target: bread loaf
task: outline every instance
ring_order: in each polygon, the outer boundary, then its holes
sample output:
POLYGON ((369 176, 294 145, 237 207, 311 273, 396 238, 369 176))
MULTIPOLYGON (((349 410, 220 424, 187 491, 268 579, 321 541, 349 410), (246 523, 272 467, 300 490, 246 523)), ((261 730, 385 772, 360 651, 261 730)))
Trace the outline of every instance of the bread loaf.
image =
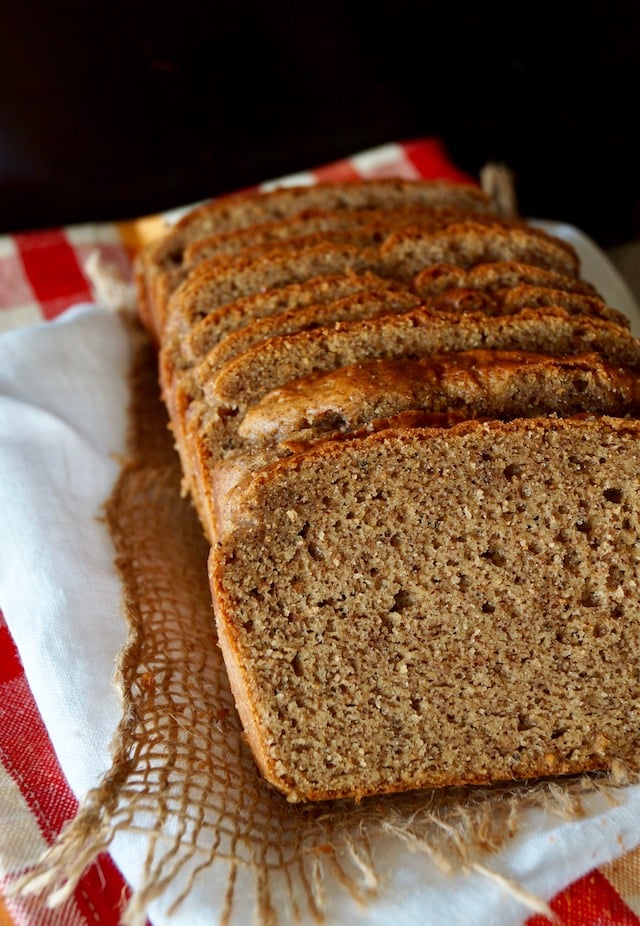
POLYGON ((361 797, 425 787, 489 783, 610 768, 615 759, 640 768, 639 588, 640 578, 640 342, 630 334, 628 319, 581 277, 578 258, 571 246, 516 219, 504 220, 477 189, 420 181, 378 180, 245 194, 198 208, 139 258, 140 314, 159 344, 160 379, 187 487, 211 545, 209 573, 218 636, 247 740, 263 776, 292 801, 361 797))

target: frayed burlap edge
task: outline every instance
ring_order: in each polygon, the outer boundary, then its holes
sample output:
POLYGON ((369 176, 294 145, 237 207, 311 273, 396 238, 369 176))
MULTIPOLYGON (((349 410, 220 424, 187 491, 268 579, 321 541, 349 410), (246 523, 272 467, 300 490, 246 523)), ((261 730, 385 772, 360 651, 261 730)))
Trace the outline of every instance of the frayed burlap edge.
POLYGON ((375 863, 376 847, 381 840, 393 840, 400 851, 422 854, 446 876, 472 871, 491 879, 531 910, 553 917, 546 902, 492 869, 491 857, 518 829, 524 810, 539 806, 565 820, 583 815, 583 795, 598 789, 615 804, 615 786, 629 781, 625 768, 617 765, 611 775, 492 788, 449 789, 318 806, 291 806, 260 779, 242 737, 215 637, 206 574, 206 548, 196 516, 179 491, 180 473, 157 392, 154 355, 142 332, 129 320, 135 347, 128 454, 104 515, 114 543, 130 635, 117 667, 124 712, 112 746, 113 764, 99 786, 87 795, 78 814, 32 871, 13 885, 13 892, 39 896, 51 907, 68 899, 86 868, 122 833, 142 836, 145 848, 140 880, 123 913, 122 923, 141 926, 154 899, 170 914, 178 909, 198 878, 217 873, 225 886, 212 904, 212 921, 229 925, 250 891, 256 920, 265 926, 275 926, 283 916, 322 922, 337 891, 343 891, 363 906, 385 891, 385 876, 375 863))

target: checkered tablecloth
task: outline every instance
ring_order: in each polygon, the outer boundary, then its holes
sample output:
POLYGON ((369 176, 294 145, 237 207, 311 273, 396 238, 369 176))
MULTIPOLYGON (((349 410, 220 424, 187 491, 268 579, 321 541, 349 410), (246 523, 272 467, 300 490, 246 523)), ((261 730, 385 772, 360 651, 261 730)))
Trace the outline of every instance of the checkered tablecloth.
MULTIPOLYGON (((29 870, 77 809, 77 802, 61 770, 23 670, 21 659, 0 611, 0 926, 77 926, 118 923, 127 885, 108 855, 101 856, 84 875, 70 899, 55 910, 44 909, 33 900, 18 900, 2 892, 17 876, 29 870)), ((129 222, 79 226, 0 237, 0 331, 53 319, 75 304, 94 298, 85 265, 88 257, 96 252, 126 279, 131 279, 131 259, 137 248, 159 232, 169 214, 129 222)), ((566 926, 640 925, 640 849, 568 885, 551 903, 559 924, 566 926)), ((442 146, 433 139, 401 144, 392 144, 295 177, 299 183, 321 179, 343 179, 394 174, 406 177, 445 177, 464 180, 469 179, 451 165, 442 146)), ((542 916, 530 917, 527 926, 542 926, 550 921, 542 916)))

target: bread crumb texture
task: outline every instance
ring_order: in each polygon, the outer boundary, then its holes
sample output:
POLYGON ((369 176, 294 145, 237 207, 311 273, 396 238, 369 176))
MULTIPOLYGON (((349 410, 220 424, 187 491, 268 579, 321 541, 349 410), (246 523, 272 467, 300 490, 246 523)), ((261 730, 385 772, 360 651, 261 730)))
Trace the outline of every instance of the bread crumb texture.
POLYGON ((384 433, 273 466, 253 483, 245 500, 246 522, 221 540, 211 556, 218 617, 231 628, 233 652, 260 728, 270 780, 299 799, 370 793, 455 783, 481 783, 607 767, 615 756, 637 763, 639 742, 638 527, 639 428, 636 423, 603 420, 531 422, 384 433))

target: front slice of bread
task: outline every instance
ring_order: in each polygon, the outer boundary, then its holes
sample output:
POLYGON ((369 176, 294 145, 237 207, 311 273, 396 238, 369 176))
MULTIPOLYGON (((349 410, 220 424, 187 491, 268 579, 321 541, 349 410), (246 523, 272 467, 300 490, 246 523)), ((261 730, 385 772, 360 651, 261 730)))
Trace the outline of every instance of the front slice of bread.
POLYGON ((210 572, 219 634, 244 726, 263 774, 292 800, 317 799, 465 783, 481 783, 605 768, 617 757, 637 767, 640 756, 640 612, 636 592, 640 578, 637 544, 640 506, 640 423, 601 418, 468 423, 449 429, 404 429, 322 446, 269 467, 248 482, 240 515, 224 529, 210 557, 210 572))

